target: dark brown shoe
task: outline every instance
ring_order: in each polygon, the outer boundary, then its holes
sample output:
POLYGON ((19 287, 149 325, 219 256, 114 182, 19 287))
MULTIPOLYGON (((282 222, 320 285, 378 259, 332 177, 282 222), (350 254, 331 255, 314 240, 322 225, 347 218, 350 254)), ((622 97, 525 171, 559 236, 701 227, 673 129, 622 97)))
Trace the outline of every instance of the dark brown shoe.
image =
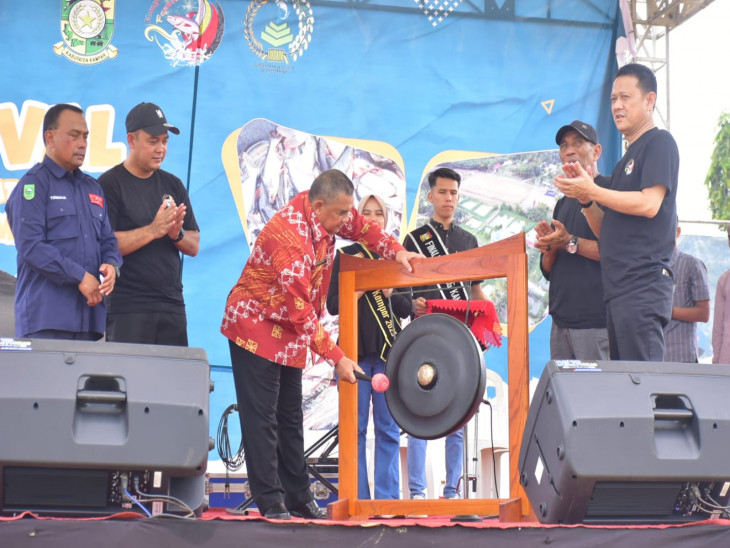
POLYGON ((268 519, 287 520, 291 519, 291 515, 282 503, 277 503, 266 509, 262 516, 268 519))
POLYGON ((307 519, 327 519, 327 515, 326 510, 320 508, 314 500, 312 500, 304 505, 288 510, 292 516, 307 519))

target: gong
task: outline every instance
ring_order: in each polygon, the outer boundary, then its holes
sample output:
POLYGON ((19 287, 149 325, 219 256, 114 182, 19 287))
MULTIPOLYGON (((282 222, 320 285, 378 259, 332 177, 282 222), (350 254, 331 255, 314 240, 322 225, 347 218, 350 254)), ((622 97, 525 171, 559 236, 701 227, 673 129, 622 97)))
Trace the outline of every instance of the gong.
POLYGON ((453 317, 445 314, 433 313, 419 317, 406 326, 396 338, 389 354, 386 365, 386 374, 390 381, 390 387, 385 393, 387 405, 396 423, 408 434, 421 439, 436 439, 452 433, 466 425, 481 404, 486 384, 486 371, 482 352, 476 339, 468 327, 453 317))

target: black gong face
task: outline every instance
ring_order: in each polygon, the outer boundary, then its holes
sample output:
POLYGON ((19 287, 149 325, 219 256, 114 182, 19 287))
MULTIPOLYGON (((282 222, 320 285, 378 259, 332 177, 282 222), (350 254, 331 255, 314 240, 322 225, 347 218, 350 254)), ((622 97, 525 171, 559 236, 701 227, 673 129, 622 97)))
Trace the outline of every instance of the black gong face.
POLYGON ((422 316, 409 323, 395 340, 386 364, 386 374, 390 380, 390 387, 385 393, 387 405, 396 423, 408 434, 423 439, 436 439, 454 432, 463 427, 475 413, 481 403, 486 383, 486 373, 482 352, 473 334, 464 324, 449 315, 435 313, 422 316), (426 373, 434 373, 432 382, 423 382, 432 376, 426 373))

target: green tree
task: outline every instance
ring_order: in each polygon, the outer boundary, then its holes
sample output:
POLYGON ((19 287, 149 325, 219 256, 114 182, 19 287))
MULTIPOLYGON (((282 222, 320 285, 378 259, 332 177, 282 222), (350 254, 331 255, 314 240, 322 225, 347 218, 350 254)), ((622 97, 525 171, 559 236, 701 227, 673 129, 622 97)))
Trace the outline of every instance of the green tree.
POLYGON ((710 166, 705 181, 708 191, 711 212, 713 219, 722 220, 730 219, 730 197, 727 192, 730 187, 730 113, 722 113, 718 122, 718 132, 715 138, 715 147, 712 153, 710 166))

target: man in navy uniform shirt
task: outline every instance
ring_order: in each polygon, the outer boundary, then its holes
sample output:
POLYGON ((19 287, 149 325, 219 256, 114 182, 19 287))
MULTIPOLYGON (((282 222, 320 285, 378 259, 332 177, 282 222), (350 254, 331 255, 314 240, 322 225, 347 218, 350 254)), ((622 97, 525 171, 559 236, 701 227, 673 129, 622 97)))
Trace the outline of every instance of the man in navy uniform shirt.
POLYGON ((112 293, 122 260, 114 233, 109 223, 103 192, 95 179, 83 173, 79 168, 83 164, 87 147, 88 129, 82 110, 74 105, 59 104, 50 108, 44 117, 43 132, 46 154, 42 162, 30 169, 17 184, 7 201, 6 212, 15 241, 18 267, 15 301, 16 337, 97 340, 103 336, 106 318, 105 295, 112 293))

